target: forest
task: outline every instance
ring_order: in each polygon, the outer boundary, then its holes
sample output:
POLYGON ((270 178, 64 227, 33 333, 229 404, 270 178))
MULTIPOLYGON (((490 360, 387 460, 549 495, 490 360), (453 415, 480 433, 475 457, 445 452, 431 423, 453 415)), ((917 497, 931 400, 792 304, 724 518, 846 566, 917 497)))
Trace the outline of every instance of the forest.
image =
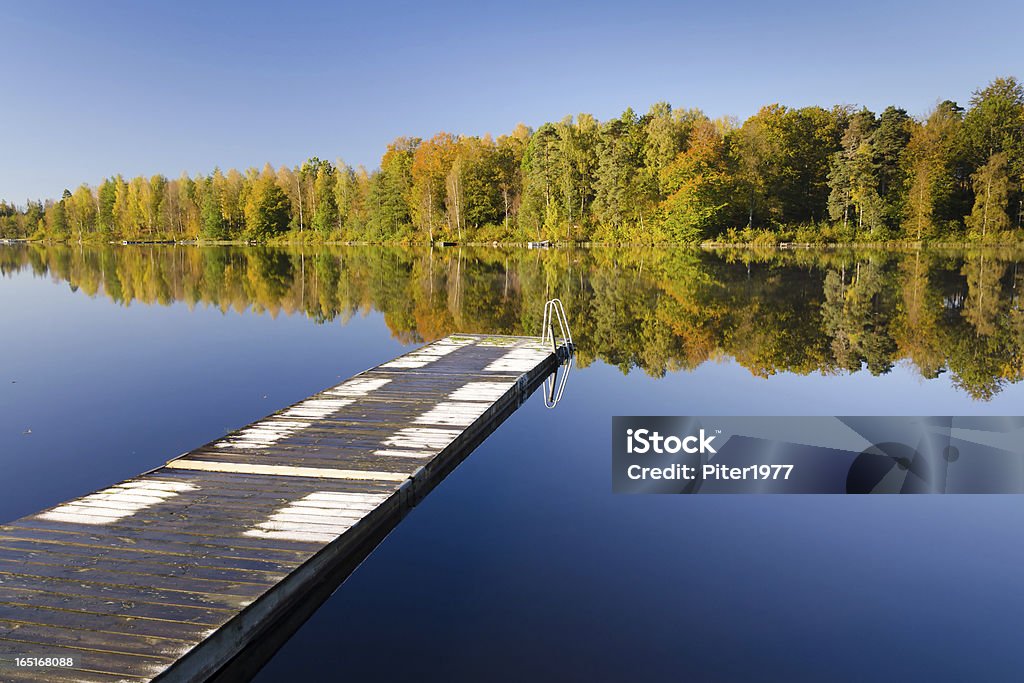
POLYGON ((534 241, 632 243, 688 243, 1019 242, 1024 203, 1024 85, 1008 76, 975 91, 966 108, 947 99, 918 119, 894 105, 879 113, 847 106, 791 108, 772 103, 741 123, 733 118, 710 119, 704 112, 657 103, 643 116, 628 108, 620 117, 602 122, 585 113, 531 129, 521 124, 506 136, 464 136, 441 132, 428 139, 402 137, 389 144, 376 170, 313 158, 295 167, 234 169, 193 176, 111 177, 44 201, 0 202, 0 237, 75 242, 111 240, 451 242, 534 241))
POLYGON ((990 400, 1007 386, 1024 380, 1024 274, 1017 249, 982 247, 967 249, 755 249, 711 251, 653 247, 534 250, 459 247, 453 248, 290 245, 286 247, 51 245, 36 243, 0 249, 0 275, 25 270, 66 283, 81 296, 102 296, 126 306, 135 303, 214 307, 226 313, 250 311, 272 315, 303 315, 324 324, 379 310, 393 335, 405 343, 421 343, 466 330, 495 334, 538 335, 545 301, 558 294, 572 314, 572 330, 581 367, 600 360, 628 372, 636 367, 653 376, 731 359, 756 376, 858 373, 885 374, 902 364, 926 380, 947 375, 955 386, 977 400, 990 400))

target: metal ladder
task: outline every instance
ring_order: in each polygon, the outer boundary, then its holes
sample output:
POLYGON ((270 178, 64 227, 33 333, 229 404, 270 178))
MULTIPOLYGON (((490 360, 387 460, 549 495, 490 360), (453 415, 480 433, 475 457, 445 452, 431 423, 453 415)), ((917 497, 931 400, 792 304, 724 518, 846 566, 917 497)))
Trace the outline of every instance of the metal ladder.
POLYGON ((543 343, 550 340, 553 351, 558 352, 558 347, 555 340, 553 324, 556 320, 559 325, 562 344, 566 346, 567 350, 570 354, 574 349, 573 341, 562 302, 558 298, 550 300, 545 304, 543 322, 543 326, 541 338, 543 343))
POLYGON ((557 370, 545 379, 545 389, 544 400, 546 408, 554 408, 561 399, 564 391, 569 373, 572 367, 575 349, 566 315, 561 301, 556 298, 550 300, 545 304, 541 339, 543 344, 550 341, 554 353, 562 358, 562 366, 564 370, 559 379, 557 370), (555 338, 554 324, 556 320, 559 326, 561 349, 555 338))

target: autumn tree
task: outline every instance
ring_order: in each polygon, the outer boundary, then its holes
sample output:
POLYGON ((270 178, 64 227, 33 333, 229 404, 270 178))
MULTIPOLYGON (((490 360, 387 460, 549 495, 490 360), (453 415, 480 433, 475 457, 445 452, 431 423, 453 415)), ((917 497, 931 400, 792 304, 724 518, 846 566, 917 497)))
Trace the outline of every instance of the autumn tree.
POLYGON ((524 154, 532 133, 528 127, 520 122, 510 135, 498 136, 494 159, 496 179, 502 202, 502 220, 506 233, 517 214, 522 194, 522 163, 524 154))
POLYGON ((286 232, 290 219, 290 204, 288 196, 278 183, 274 172, 268 163, 252 184, 246 206, 246 234, 251 239, 262 240, 286 232))
POLYGON ((502 220, 502 198, 499 189, 499 177, 496 152, 496 145, 489 135, 482 138, 470 137, 459 141, 457 157, 461 163, 462 176, 460 183, 463 227, 476 229, 497 224, 502 220))
POLYGON ((197 238, 200 234, 202 229, 201 220, 201 198, 198 183, 186 173, 182 173, 178 181, 176 190, 178 194, 178 205, 180 213, 178 218, 181 228, 182 235, 191 238, 197 238))
POLYGON ((684 242, 696 242, 707 237, 726 207, 727 179, 725 148, 721 132, 712 122, 704 120, 695 126, 686 151, 679 154, 662 172, 662 184, 669 193, 662 205, 664 228, 674 240, 684 242))
POLYGON ((447 180, 456 152, 456 138, 450 134, 442 132, 418 145, 413 154, 411 169, 410 206, 411 216, 414 224, 421 232, 425 232, 429 241, 433 242, 435 234, 445 221, 446 214, 445 203, 447 180))
POLYGON ((774 141, 770 138, 763 121, 764 116, 760 115, 748 118, 741 127, 731 132, 727 138, 727 145, 734 167, 734 182, 738 195, 735 204, 745 206, 746 227, 753 228, 756 219, 759 222, 767 217, 766 203, 769 184, 769 167, 773 152, 774 141))
POLYGON ((979 168, 971 177, 975 198, 973 210, 967 218, 967 224, 970 230, 984 240, 988 233, 1007 230, 1011 225, 1007 210, 1009 196, 1013 187, 1008 174, 1007 154, 999 152, 991 157, 988 162, 979 168))
POLYGON ((94 230, 97 216, 96 201, 91 190, 88 185, 83 184, 77 188, 73 195, 65 200, 67 217, 71 235, 80 243, 89 231, 94 230))
POLYGON ((768 112, 763 127, 770 142, 768 149, 771 155, 767 163, 769 196, 766 201, 774 223, 783 225, 808 223, 822 219, 826 215, 829 191, 827 179, 831 158, 841 147, 841 138, 848 121, 848 112, 842 106, 827 110, 820 107, 808 107, 796 109, 782 107, 768 112))
POLYGON ((656 186, 663 169, 674 161, 678 154, 685 149, 695 123, 707 118, 698 110, 674 110, 668 102, 659 102, 652 105, 646 115, 641 118, 635 118, 632 109, 627 110, 619 120, 623 122, 627 117, 635 119, 635 123, 641 130, 635 134, 636 142, 640 147, 637 164, 656 186))
POLYGON ((775 225, 812 220, 824 211, 825 199, 824 179, 829 157, 837 147, 837 128, 843 120, 843 110, 826 111, 817 107, 795 110, 776 104, 765 107, 727 134, 726 147, 729 156, 735 194, 734 221, 743 220, 750 227, 761 225, 775 225))
POLYGON ((358 172, 346 164, 339 162, 336 174, 335 189, 335 200, 338 210, 339 227, 346 238, 351 238, 362 235, 366 226, 366 198, 368 194, 368 177, 365 169, 360 168, 358 172))
POLYGON ((962 121, 962 109, 950 101, 944 101, 928 114, 923 123, 913 124, 902 161, 905 188, 902 212, 903 233, 918 240, 938 234, 939 227, 959 223, 963 215, 963 196, 958 179, 959 163, 959 133, 962 121))
POLYGON ((245 230, 245 213, 247 186, 246 178, 236 169, 230 169, 227 173, 221 176, 217 185, 217 191, 222 213, 226 226, 227 234, 234 236, 241 235, 245 230))

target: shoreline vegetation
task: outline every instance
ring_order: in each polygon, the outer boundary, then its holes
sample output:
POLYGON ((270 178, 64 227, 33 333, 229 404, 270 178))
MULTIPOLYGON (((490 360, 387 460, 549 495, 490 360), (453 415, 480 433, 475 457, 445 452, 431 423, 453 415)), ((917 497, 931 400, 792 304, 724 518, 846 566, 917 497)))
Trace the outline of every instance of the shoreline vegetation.
POLYGON ((678 244, 778 246, 963 245, 1020 245, 1024 237, 1024 85, 1008 76, 975 91, 967 108, 946 99, 919 119, 892 105, 879 114, 850 106, 791 108, 770 104, 742 123, 730 117, 712 120, 698 109, 678 109, 660 102, 641 117, 631 109, 604 123, 585 113, 532 129, 521 124, 507 136, 459 136, 442 132, 429 139, 402 137, 389 144, 376 171, 313 158, 296 167, 215 171, 206 175, 109 177, 95 187, 84 184, 54 200, 0 203, 0 239, 58 242, 348 243, 569 244, 678 244))
POLYGON ((96 238, 78 241, 46 238, 0 238, 0 245, 77 246, 99 247, 107 246, 265 247, 285 248, 292 247, 416 247, 446 250, 463 248, 476 249, 537 249, 552 250, 597 249, 694 249, 708 251, 766 252, 805 251, 857 251, 896 250, 904 252, 923 250, 938 252, 944 250, 957 252, 992 251, 1020 254, 1024 247, 1024 233, 1019 239, 975 241, 965 240, 924 241, 898 240, 851 242, 820 242, 740 241, 733 242, 707 241, 698 243, 652 242, 545 241, 540 243, 524 241, 451 241, 419 242, 407 240, 378 241, 322 239, 293 239, 289 234, 263 241, 249 240, 185 240, 163 239, 141 240, 104 240, 96 238))

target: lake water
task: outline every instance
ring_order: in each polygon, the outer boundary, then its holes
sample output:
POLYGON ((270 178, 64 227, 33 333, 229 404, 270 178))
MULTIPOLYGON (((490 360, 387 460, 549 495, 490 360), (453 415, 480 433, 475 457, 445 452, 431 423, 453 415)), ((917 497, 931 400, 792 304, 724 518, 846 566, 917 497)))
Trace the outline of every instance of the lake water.
POLYGON ((1019 575, 1024 559, 1024 499, 1017 496, 612 496, 609 439, 612 415, 1021 414, 1024 398, 1024 316, 1019 299, 1024 277, 1013 254, 993 252, 704 252, 689 250, 522 250, 335 248, 64 247, 0 246, 0 522, 125 479, 412 347, 454 332, 537 334, 545 300, 558 295, 566 305, 580 354, 562 402, 550 411, 536 394, 415 509, 259 674, 258 682, 329 679, 465 681, 580 680, 818 681, 1017 680, 1023 667, 1024 598, 1019 575))

